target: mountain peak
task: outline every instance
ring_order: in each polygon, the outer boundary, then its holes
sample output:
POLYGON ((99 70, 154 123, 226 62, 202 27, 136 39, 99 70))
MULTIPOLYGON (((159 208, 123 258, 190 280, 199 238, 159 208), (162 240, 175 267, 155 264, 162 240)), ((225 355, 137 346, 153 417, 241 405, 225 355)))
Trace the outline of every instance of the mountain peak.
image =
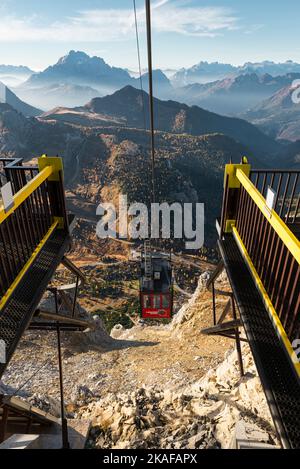
POLYGON ((66 84, 70 83, 85 86, 99 86, 106 91, 111 91, 132 81, 130 75, 123 69, 112 67, 101 58, 96 56, 92 57, 84 52, 72 50, 66 55, 59 59, 57 63, 49 67, 44 71, 34 75, 28 80, 27 84, 37 86, 51 85, 61 83, 66 84))
POLYGON ((79 51, 71 50, 68 54, 62 57, 58 60, 57 65, 66 64, 71 62, 72 63, 80 61, 81 62, 86 62, 90 58, 86 53, 79 51))
POLYGON ((130 85, 128 85, 114 92, 113 94, 105 96, 104 98, 98 97, 92 99, 86 106, 87 107, 94 110, 97 106, 97 104, 106 100, 108 100, 112 103, 116 103, 117 102, 122 103, 127 102, 131 100, 133 100, 141 96, 141 91, 138 89, 130 85))
MULTIPOLYGON (((165 74, 161 69, 154 69, 152 75, 153 73, 153 80, 169 82, 169 80, 165 74)), ((143 73, 143 77, 148 78, 149 75, 148 72, 144 74, 143 73)))
POLYGON ((79 51, 71 50, 68 54, 59 59, 56 65, 57 66, 65 65, 67 66, 71 66, 76 65, 78 66, 94 62, 98 65, 102 66, 104 65, 108 67, 109 67, 102 58, 94 56, 94 57, 89 56, 89 55, 82 51, 79 51))

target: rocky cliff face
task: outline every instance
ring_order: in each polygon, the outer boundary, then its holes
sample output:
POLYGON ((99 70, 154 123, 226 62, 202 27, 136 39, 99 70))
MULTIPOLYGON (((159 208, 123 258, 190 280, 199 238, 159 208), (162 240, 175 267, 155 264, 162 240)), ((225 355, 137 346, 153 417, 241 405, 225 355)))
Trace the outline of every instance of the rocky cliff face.
POLYGON ((244 378, 240 380, 236 352, 228 352, 224 361, 218 368, 209 371, 202 379, 183 389, 170 389, 162 387, 151 388, 143 387, 132 393, 110 394, 99 401, 91 403, 82 411, 81 417, 93 420, 93 427, 90 438, 90 445, 100 448, 128 449, 133 448, 199 449, 228 449, 233 444, 237 425, 243 426, 248 440, 258 443, 277 444, 276 437, 269 412, 249 348, 244 345, 243 350, 244 362, 247 372, 244 378))

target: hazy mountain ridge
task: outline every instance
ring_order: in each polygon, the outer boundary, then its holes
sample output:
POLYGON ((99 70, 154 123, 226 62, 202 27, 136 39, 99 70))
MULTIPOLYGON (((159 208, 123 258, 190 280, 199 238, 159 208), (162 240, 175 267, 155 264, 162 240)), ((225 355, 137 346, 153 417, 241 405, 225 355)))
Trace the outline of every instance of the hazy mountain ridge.
POLYGON ((106 86, 109 88, 115 84, 119 84, 123 85, 124 81, 131 82, 132 80, 129 74, 124 69, 110 66, 101 58, 94 56, 95 57, 90 57, 83 52, 77 51, 70 51, 69 54, 63 57, 54 65, 48 67, 42 72, 32 75, 27 82, 26 85, 31 86, 41 86, 60 83, 68 83, 91 86, 92 84, 106 86))
POLYGON ((8 65, 0 64, 0 74, 15 75, 22 75, 20 76, 29 75, 35 73, 33 70, 26 66, 20 66, 8 65))
POLYGON ((0 81, 0 103, 4 104, 8 104, 13 107, 13 108, 27 117, 35 117, 42 114, 42 111, 26 103, 21 100, 6 86, 0 81))
MULTIPOLYGON (((290 61, 282 64, 267 61, 260 63, 248 63, 239 67, 229 64, 201 62, 189 69, 183 69, 171 76, 160 70, 153 70, 153 81, 154 95, 161 99, 171 99, 191 105, 198 105, 213 112, 230 116, 235 116, 252 108, 272 95, 282 87, 286 87, 294 72, 300 74, 300 65, 290 61)), ((140 80, 137 74, 129 73, 127 69, 110 66, 101 58, 95 56, 91 57, 86 53, 72 50, 65 56, 59 59, 57 63, 48 67, 42 72, 34 73, 21 85, 16 87, 14 83, 14 92, 23 100, 38 108, 46 110, 58 107, 73 107, 82 106, 92 98, 106 96, 128 85, 140 89, 140 80)), ((142 77, 143 89, 148 92, 148 74, 144 73, 142 77)))
MULTIPOLYGON (((57 107, 73 107, 82 105, 93 98, 106 95, 118 90, 127 85, 130 85, 139 89, 141 85, 139 77, 135 78, 131 76, 127 70, 109 65, 101 58, 97 57, 92 57, 82 52, 70 51, 70 53, 63 57, 55 64, 47 68, 41 72, 32 74, 29 79, 15 90, 21 98, 35 105, 47 110, 57 107)), ((153 70, 153 86, 155 95, 159 97, 171 96, 173 89, 170 81, 161 70, 153 70)), ((144 73, 142 77, 143 88, 147 90, 149 86, 148 79, 148 73, 144 73)))
POLYGON ((300 74, 292 73, 281 76, 273 77, 269 74, 259 75, 255 73, 244 74, 207 84, 194 84, 181 88, 175 89, 174 97, 190 105, 196 104, 211 111, 227 115, 237 115, 244 112, 265 100, 281 89, 289 85, 295 80, 300 78, 300 74))
MULTIPOLYGON (((276 141, 277 136, 276 132, 272 132, 268 127, 264 128, 262 121, 254 122, 269 134, 269 136, 260 131, 257 127, 242 119, 226 117, 210 112, 196 106, 190 106, 173 101, 165 101, 154 99, 155 115, 155 128, 160 131, 178 134, 204 135, 217 133, 226 135, 242 144, 248 149, 247 154, 251 156, 257 156, 262 162, 284 166, 283 156, 286 150, 276 141)), ((69 108, 59 107, 49 112, 42 114, 38 109, 32 108, 21 101, 12 93, 10 93, 10 104, 19 111, 30 116, 40 115, 39 122, 44 123, 60 124, 66 133, 70 133, 70 126, 76 126, 79 130, 83 128, 94 129, 110 126, 115 127, 126 127, 144 129, 144 122, 149 129, 149 96, 134 87, 128 86, 110 95, 100 98, 94 98, 87 104, 81 107, 69 108)), ((280 138, 293 141, 298 139, 298 116, 296 108, 294 113, 295 117, 290 126, 280 138)), ((65 142, 65 136, 61 136, 62 141, 65 142)), ((292 156, 293 148, 288 155, 292 156)), ((250 120, 252 116, 245 116, 250 120)), ((47 144, 47 136, 44 143, 47 144)))
POLYGON ((176 73, 172 78, 172 84, 177 87, 182 87, 191 84, 198 83, 203 84, 219 80, 230 77, 235 77, 241 74, 250 74, 254 73, 260 75, 270 74, 273 77, 290 73, 300 73, 300 64, 291 61, 287 61, 283 63, 277 63, 270 61, 265 61, 261 62, 255 63, 248 62, 241 66, 234 66, 230 64, 226 64, 217 62, 211 63, 205 62, 201 62, 189 68, 183 68, 176 73))
MULTIPOLYGON (((300 140, 300 104, 293 101, 293 95, 295 88, 290 85, 286 86, 278 91, 268 99, 264 101, 257 106, 245 113, 243 117, 252 122, 273 138, 290 141, 295 141, 300 140)), ((300 78, 299 74, 298 79, 300 78)))
POLYGON ((24 100, 31 103, 32 105, 39 106, 45 111, 58 107, 64 106, 67 107, 73 107, 83 105, 89 100, 102 94, 98 90, 89 86, 83 86, 70 83, 57 83, 55 84, 50 84, 46 86, 35 88, 20 87, 15 89, 16 93, 24 100))
POLYGON ((21 84, 31 76, 35 72, 26 66, 5 65, 1 64, 0 67, 0 79, 5 85, 10 87, 17 86, 21 84))
MULTIPOLYGON (((21 156, 28 160, 38 154, 61 155, 64 160, 66 187, 91 203, 99 203, 101 196, 122 193, 127 193, 130 201, 146 201, 150 194, 150 144, 149 133, 142 130, 116 127, 80 128, 53 121, 48 122, 33 118, 27 119, 6 103, 0 106, 0 153, 4 156, 21 156)), ((228 137, 216 134, 201 136, 181 135, 158 131, 156 135, 156 149, 158 181, 157 186, 161 200, 180 201, 201 201, 207 203, 207 228, 210 238, 215 235, 214 220, 218 213, 222 192, 223 165, 231 159, 238 162, 248 149, 228 137)))
MULTIPOLYGON (((255 127, 247 122, 240 119, 225 117, 204 110, 196 106, 191 107, 174 101, 165 101, 154 99, 155 113, 155 126, 157 130, 179 134, 185 133, 193 135, 203 135, 211 133, 222 133, 249 147, 253 153, 264 155, 280 151, 279 145, 274 141, 262 133, 255 127)), ((80 114, 85 122, 90 118, 91 126, 95 126, 91 113, 107 116, 114 119, 118 122, 122 121, 124 126, 142 129, 144 125, 144 116, 143 109, 145 109, 146 128, 149 128, 149 98, 147 93, 141 94, 141 92, 130 85, 111 95, 91 100, 86 106, 73 109, 71 115, 69 110, 60 110, 60 120, 74 124, 74 113, 77 113, 77 122, 80 122, 80 114)), ((45 115, 45 119, 56 119, 50 112, 45 115)))

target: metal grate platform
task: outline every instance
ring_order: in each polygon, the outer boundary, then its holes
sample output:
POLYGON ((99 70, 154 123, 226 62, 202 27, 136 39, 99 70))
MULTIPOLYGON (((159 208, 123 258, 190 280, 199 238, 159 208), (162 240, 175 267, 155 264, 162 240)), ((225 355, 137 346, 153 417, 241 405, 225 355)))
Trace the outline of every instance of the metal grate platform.
POLYGON ((9 299, 0 314, 0 339, 4 340, 6 344, 6 364, 0 364, 0 378, 5 370, 17 346, 22 335, 28 326, 42 297, 44 292, 54 273, 61 261, 70 244, 70 237, 65 231, 56 229, 44 246, 34 262, 9 299))
POLYGON ((234 239, 231 235, 226 235, 226 237, 218 243, 235 299, 239 308, 241 318, 265 393, 276 429, 284 448, 300 449, 300 383, 292 364, 282 345, 250 273, 234 239))

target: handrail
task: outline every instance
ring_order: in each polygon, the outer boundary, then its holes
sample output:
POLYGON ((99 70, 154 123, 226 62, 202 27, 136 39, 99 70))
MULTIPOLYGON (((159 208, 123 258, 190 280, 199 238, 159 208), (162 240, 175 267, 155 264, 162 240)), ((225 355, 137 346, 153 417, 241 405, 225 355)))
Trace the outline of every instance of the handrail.
POLYGON ((255 173, 278 174, 298 174, 300 170, 296 169, 254 169, 250 171, 252 172, 250 173, 255 173))
POLYGON ((249 267, 253 278, 261 294, 264 303, 268 311, 273 323, 276 328, 281 339, 293 363, 297 373, 300 379, 300 363, 297 357, 296 353, 291 344, 290 340, 288 336, 269 296, 266 290, 263 282, 258 274, 246 248, 239 234, 237 229, 233 226, 233 234, 238 245, 241 251, 243 256, 249 267))
MULTIPOLYGON (((233 234, 236 241, 256 282, 258 288, 264 300, 268 300, 266 305, 272 318, 276 314, 289 340, 293 341, 299 337, 300 327, 300 242, 290 228, 277 212, 275 206, 272 210, 268 205, 265 196, 265 192, 261 192, 254 182, 250 180, 251 176, 255 171, 251 171, 251 166, 246 164, 230 164, 226 166, 223 205, 223 220, 220 238, 227 234, 233 234), (274 309, 270 309, 270 303, 274 309)), ((276 325, 278 334, 282 337, 282 333, 276 325)), ((296 192, 294 180, 292 194, 296 192)), ((287 183, 283 192, 287 193, 287 183)))
POLYGON ((9 210, 5 211, 3 204, 0 208, 0 224, 4 222, 12 213, 14 213, 17 208, 47 179, 53 174, 54 170, 53 166, 47 166, 25 186, 16 194, 13 197, 14 202, 14 206, 9 210))
POLYGON ((278 235, 287 248, 298 263, 300 264, 300 242, 292 232, 282 220, 274 210, 270 210, 266 205, 266 200, 260 193, 246 175, 241 169, 237 169, 236 174, 238 179, 260 210, 267 219, 278 235))
MULTIPOLYGON (((7 180, 11 183, 15 193, 13 193, 10 207, 6 209, 1 203, 0 210, 0 309, 28 269, 54 230, 63 230, 69 234, 69 229, 65 203, 65 197, 63 183, 63 168, 62 159, 58 157, 48 157, 44 155, 38 159, 38 167, 39 173, 28 180, 25 174, 26 168, 16 166, 16 159, 9 164, 10 174, 7 170, 7 180)), ((3 169, 8 170, 7 164, 3 169)))
POLYGON ((31 266, 44 246, 51 235, 58 226, 58 221, 54 221, 48 231, 34 251, 31 256, 28 260, 12 283, 9 289, 8 289, 3 297, 0 297, 0 313, 3 308, 13 292, 19 284, 24 276, 31 266))

